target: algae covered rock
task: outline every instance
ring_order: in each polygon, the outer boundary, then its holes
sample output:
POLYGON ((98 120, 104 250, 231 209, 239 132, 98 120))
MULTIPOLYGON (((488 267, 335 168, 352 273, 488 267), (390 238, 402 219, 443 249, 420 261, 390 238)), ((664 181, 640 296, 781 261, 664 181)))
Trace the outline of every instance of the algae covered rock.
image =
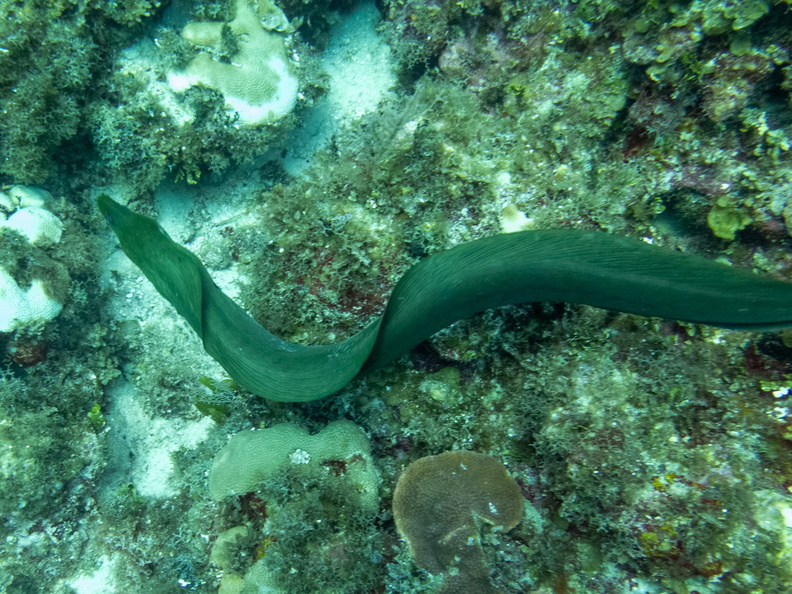
POLYGON ((379 476, 371 458, 368 437, 350 421, 336 421, 314 436, 295 424, 282 424, 259 431, 244 431, 234 436, 216 455, 209 479, 211 496, 218 500, 228 497, 229 528, 220 533, 212 549, 211 561, 224 571, 221 591, 229 593, 268 592, 272 593, 350 591, 368 591, 380 581, 381 564, 380 541, 375 520, 379 507, 379 476), (234 510, 244 510, 234 517, 234 510))
POLYGON ((399 534, 407 541, 412 556, 417 565, 433 574, 445 574, 443 585, 439 591, 445 593, 496 593, 501 591, 491 584, 479 540, 481 523, 486 523, 503 532, 509 531, 521 521, 524 511, 523 499, 519 487, 500 461, 487 455, 468 451, 455 451, 422 458, 407 467, 398 480, 393 496, 393 512, 399 534))
POLYGON ((254 537, 252 529, 247 526, 237 526, 226 530, 219 534, 211 550, 210 557, 211 562, 227 572, 231 572, 235 570, 235 552, 246 540, 250 540, 254 537))

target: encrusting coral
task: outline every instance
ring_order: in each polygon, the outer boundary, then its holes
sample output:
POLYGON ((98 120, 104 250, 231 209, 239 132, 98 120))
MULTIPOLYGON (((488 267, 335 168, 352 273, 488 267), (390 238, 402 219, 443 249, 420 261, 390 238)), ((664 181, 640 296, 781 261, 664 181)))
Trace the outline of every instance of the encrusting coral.
POLYGON ((393 496, 393 512, 399 534, 407 540, 411 554, 417 565, 433 574, 446 574, 440 592, 478 594, 501 592, 490 581, 479 539, 482 523, 489 524, 499 531, 508 532, 520 522, 523 516, 524 505, 519 486, 498 460, 490 456, 470 451, 452 451, 422 458, 409 465, 399 478, 393 496))

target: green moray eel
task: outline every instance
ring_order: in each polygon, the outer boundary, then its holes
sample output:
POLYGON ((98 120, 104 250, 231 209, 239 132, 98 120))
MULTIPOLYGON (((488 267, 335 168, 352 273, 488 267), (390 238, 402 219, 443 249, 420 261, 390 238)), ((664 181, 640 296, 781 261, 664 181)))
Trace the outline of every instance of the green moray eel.
POLYGON ((119 240, 121 248, 201 338, 205 348, 243 388, 268 399, 290 402, 315 400, 338 391, 357 376, 379 369, 449 324, 483 310, 510 304, 541 301, 568 302, 647 316, 655 316, 735 329, 769 330, 792 326, 792 284, 699 257, 652 246, 639 240, 615 236, 606 233, 575 230, 529 231, 499 235, 466 243, 427 258, 411 268, 396 284, 383 315, 358 333, 334 345, 304 346, 284 341, 263 328, 218 288, 197 256, 173 241, 155 220, 135 213, 102 194, 97 203, 119 240))

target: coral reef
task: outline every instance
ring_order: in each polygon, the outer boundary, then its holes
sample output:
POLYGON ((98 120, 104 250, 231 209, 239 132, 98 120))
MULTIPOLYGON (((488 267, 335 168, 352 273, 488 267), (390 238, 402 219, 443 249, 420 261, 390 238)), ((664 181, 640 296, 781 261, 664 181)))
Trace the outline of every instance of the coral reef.
POLYGON ((237 0, 234 19, 228 23, 201 21, 190 22, 182 29, 182 36, 196 46, 205 50, 192 59, 183 70, 171 71, 168 75, 169 86, 178 92, 197 85, 207 86, 221 92, 228 106, 238 114, 240 122, 244 124, 260 124, 280 119, 292 110, 296 102, 299 83, 294 74, 295 67, 286 59, 284 39, 280 32, 290 30, 290 25, 282 11, 268 0, 259 0, 256 10, 248 6, 247 0, 237 0), (227 63, 217 59, 227 51, 227 63))
POLYGON ((0 124, 0 172, 15 182, 42 184, 64 166, 64 162, 81 163, 80 151, 76 150, 68 159, 63 156, 67 146, 81 148, 91 99, 97 93, 99 73, 106 65, 106 39, 121 45, 135 26, 158 12, 160 0, 137 0, 130 2, 75 3, 70 0, 48 2, 25 0, 4 4, 0 10, 0 38, 2 42, 0 53, 0 107, 4 115, 0 124))
MULTIPOLYGON (((291 126, 286 117, 277 129, 242 130, 235 122, 238 116, 226 113, 226 99, 218 92, 203 87, 175 96, 163 78, 191 62, 204 60, 204 66, 216 63, 179 36, 175 28, 159 21, 166 6, 158 0, 142 0, 126 3, 108 2, 79 4, 68 1, 49 3, 27 0, 3 7, 0 54, 0 77, 4 90, 0 95, 4 117, 0 125, 0 171, 11 183, 63 183, 64 174, 86 170, 85 156, 96 149, 109 170, 132 176, 133 192, 151 191, 172 169, 178 179, 197 180, 202 173, 224 171, 233 162, 242 162, 278 143, 280 133, 291 126)), ((287 115, 296 102, 298 83, 293 74, 296 65, 287 57, 283 33, 264 30, 254 17, 236 19, 236 35, 245 37, 235 48, 260 54, 263 42, 250 46, 250 39, 270 39, 272 75, 260 73, 275 99, 271 106, 258 106, 257 122, 287 115), (276 90, 270 87, 276 70, 281 81, 276 90)), ((229 11, 210 6, 199 3, 193 8, 198 18, 231 18, 229 11)), ((181 90, 197 82, 202 75, 195 71, 191 79, 182 82, 181 90)), ((217 62, 214 69, 239 70, 238 66, 217 62)), ((261 10, 279 11, 272 3, 261 1, 261 10)), ((252 15, 245 2, 239 2, 242 13, 252 15)), ((236 55, 223 55, 223 60, 239 59, 236 55)), ((282 29, 280 22, 266 26, 282 29)))
MULTIPOLYGON (((425 255, 501 231, 563 227, 603 230, 718 258, 789 281, 792 210, 792 15, 787 1, 492 0, 386 0, 370 8, 382 17, 368 33, 387 41, 396 65, 392 97, 360 118, 349 118, 295 178, 279 157, 295 140, 291 133, 329 84, 316 61, 356 3, 286 0, 278 5, 294 29, 285 56, 298 56, 300 85, 294 110, 273 125, 242 125, 217 89, 195 86, 174 94, 166 79, 204 51, 181 36, 187 22, 232 23, 237 3, 219 0, 102 2, 18 0, 0 8, 0 211, 4 220, 20 208, 46 208, 63 224, 60 241, 39 247, 7 228, 0 233, 0 264, 22 289, 53 261, 64 267, 70 292, 59 315, 43 325, 0 333, 0 589, 11 594, 105 591, 149 593, 239 591, 249 580, 285 592, 430 592, 442 587, 441 578, 418 568, 390 513, 397 477, 414 461, 449 450, 486 452, 502 461, 526 501, 523 521, 505 534, 484 522, 478 537, 495 586, 506 593, 786 592, 791 590, 789 517, 792 506, 792 355, 789 334, 732 332, 557 304, 530 304, 487 312, 446 329, 388 368, 314 404, 273 403, 243 394, 224 376, 136 270, 126 263, 92 205, 100 190, 133 201, 136 210, 160 216, 169 233, 205 261, 217 283, 281 337, 308 345, 331 342, 352 334, 379 313, 396 279, 425 255), (212 460, 231 434, 288 423, 315 434, 341 418, 353 422, 370 443, 370 467, 380 475, 376 497, 362 506, 351 463, 285 464, 250 491, 215 500, 206 485, 212 460), (152 437, 176 423, 207 428, 195 447, 158 447, 170 471, 167 496, 152 496, 132 470, 155 460, 134 454, 128 443, 146 443, 117 420, 119 381, 131 385, 152 437), (11 185, 44 186, 59 199, 34 204, 11 185)), ((222 63, 233 62, 235 38, 211 52, 222 63)))
POLYGON ((48 255, 46 250, 60 242, 64 224, 49 210, 40 206, 51 202, 52 196, 44 190, 14 185, 7 193, 0 193, 0 199, 11 212, 7 219, 0 212, 0 261, 0 332, 8 333, 21 328, 39 327, 56 317, 61 311, 70 290, 71 279, 65 266, 48 255))
POLYGON ((347 421, 337 421, 311 437, 298 425, 280 424, 263 430, 239 432, 218 453, 213 463, 209 479, 210 492, 216 500, 235 495, 242 508, 236 515, 244 524, 227 529, 219 535, 212 548, 211 560, 225 571, 220 587, 222 591, 258 592, 264 589, 273 592, 309 592, 333 590, 354 574, 357 581, 373 579, 371 563, 378 557, 371 525, 379 507, 377 494, 379 477, 370 455, 368 439, 357 426, 347 421), (293 576, 299 564, 301 572, 311 571, 311 575, 293 576), (309 570, 306 566, 309 554, 316 557, 309 570))
POLYGON ((412 556, 418 565, 433 574, 445 574, 440 592, 492 593, 501 591, 491 585, 480 542, 480 525, 487 523, 499 531, 507 532, 523 519, 524 500, 518 485, 508 474, 504 466, 496 459, 476 452, 456 451, 422 458, 412 463, 400 476, 393 494, 393 512, 398 532, 407 540, 412 556))

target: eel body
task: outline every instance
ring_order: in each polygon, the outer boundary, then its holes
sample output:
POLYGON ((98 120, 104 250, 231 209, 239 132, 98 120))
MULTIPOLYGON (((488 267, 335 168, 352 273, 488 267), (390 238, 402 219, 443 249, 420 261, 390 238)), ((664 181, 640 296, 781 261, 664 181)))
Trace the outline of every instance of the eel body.
POLYGON ((692 255, 652 246, 642 241, 603 233, 575 230, 527 231, 493 236, 463 244, 429 257, 414 266, 397 282, 383 314, 358 333, 334 345, 304 346, 284 341, 262 327, 217 287, 196 255, 171 240, 155 220, 132 212, 102 194, 97 203, 119 240, 121 248, 201 338, 205 348, 243 388, 268 399, 290 402, 314 400, 335 393, 358 375, 379 369, 450 323, 484 310, 510 304, 541 301, 568 302, 630 313, 668 318, 734 329, 770 330, 792 326, 792 284, 692 255))

